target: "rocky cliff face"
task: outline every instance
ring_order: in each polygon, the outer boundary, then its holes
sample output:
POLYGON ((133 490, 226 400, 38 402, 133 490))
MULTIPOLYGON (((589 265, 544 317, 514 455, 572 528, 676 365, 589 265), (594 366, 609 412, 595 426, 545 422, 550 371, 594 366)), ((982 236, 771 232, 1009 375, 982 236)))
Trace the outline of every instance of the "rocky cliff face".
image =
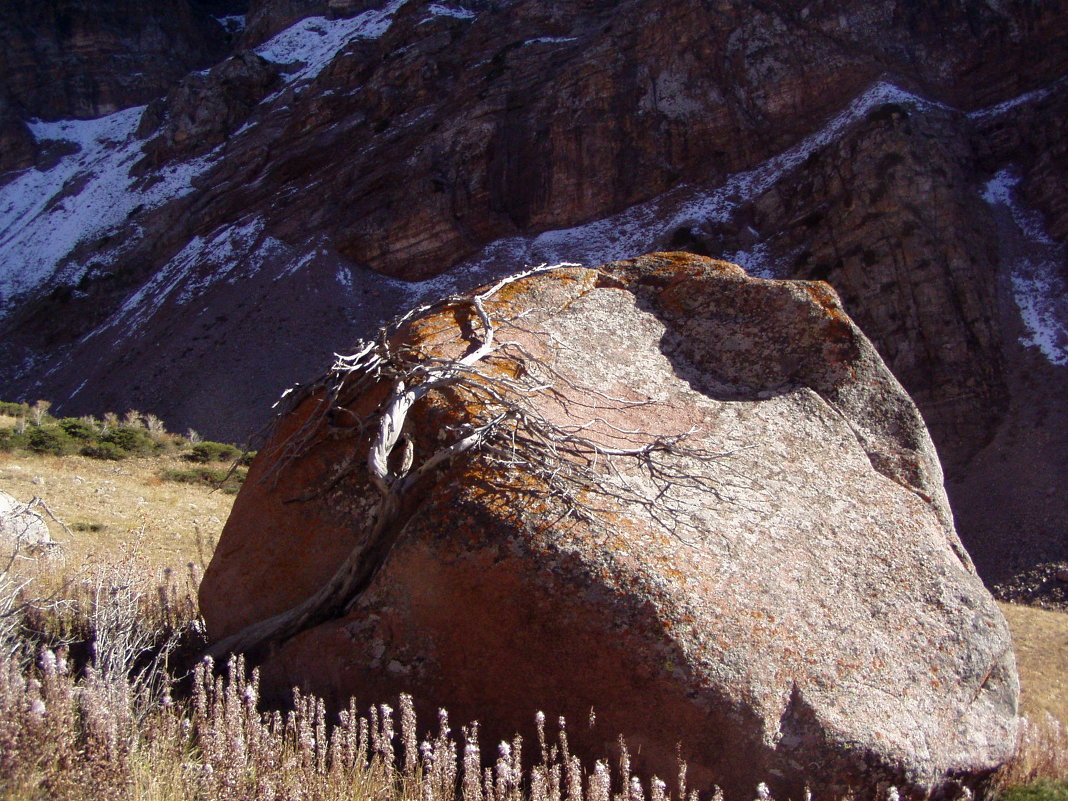
POLYGON ((730 800, 747 798, 764 778, 778 797, 801 797, 807 784, 816 796, 871 795, 893 782, 907 798, 944 794, 954 781, 970 784, 1012 753, 1016 734, 1016 676, 1006 624, 955 535, 935 451, 916 409, 825 283, 751 279, 737 266, 685 254, 659 254, 601 268, 554 269, 423 310, 348 359, 296 399, 253 465, 201 586, 201 608, 218 648, 239 647, 226 638, 301 603, 326 587, 344 585, 264 653, 265 687, 277 694, 299 684, 341 705, 410 692, 427 708, 443 705, 498 739, 527 726, 537 710, 572 721, 572 745, 587 755, 604 754, 622 732, 643 772, 673 777, 679 741, 693 787, 721 785, 730 800))
MULTIPOLYGON (((1066 230, 1068 19, 1064 2, 908 2, 739 3, 605 2, 306 2, 254 1, 231 55, 204 74, 133 81, 154 91, 97 93, 151 104, 82 123, 27 123, 25 113, 0 117, 8 182, 0 194, 3 392, 11 396, 51 395, 67 412, 136 405, 217 436, 241 437, 261 422, 278 390, 317 369, 324 341, 338 351, 407 301, 488 276, 505 264, 562 259, 595 263, 664 247, 683 248, 735 260, 757 274, 828 280, 919 404, 945 461, 964 537, 976 543, 1039 506, 1025 539, 1048 543, 1068 526, 1064 487, 1027 467, 1068 457, 1063 437, 1034 437, 1062 414, 1059 398, 1068 395, 1064 235, 1066 230), (1002 499, 993 518, 966 511, 996 493, 1002 499), (1020 497, 1005 488, 1005 471, 1030 488, 1020 497)), ((81 116, 106 110, 88 91, 52 115, 81 116)), ((1024 557, 1021 551, 978 559, 989 575, 1024 557)), ((29 86, 21 68, 4 71, 9 96, 29 86)))
POLYGON ((0 68, 4 95, 30 117, 46 119, 93 118, 155 99, 191 70, 210 66, 224 56, 230 44, 226 29, 208 13, 241 8, 240 0, 225 4, 201 4, 193 0, 119 0, 115 2, 81 0, 41 3, 15 1, 0 6, 0 68))

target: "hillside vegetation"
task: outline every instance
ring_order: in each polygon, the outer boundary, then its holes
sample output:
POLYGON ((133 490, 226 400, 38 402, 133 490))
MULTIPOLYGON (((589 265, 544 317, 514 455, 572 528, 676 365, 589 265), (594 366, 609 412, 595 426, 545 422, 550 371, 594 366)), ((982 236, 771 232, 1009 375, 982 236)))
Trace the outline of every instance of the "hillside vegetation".
POLYGON ((117 415, 106 415, 100 420, 91 417, 56 419, 47 414, 47 403, 30 406, 23 404, 0 404, 0 488, 24 503, 38 496, 69 531, 53 525, 53 537, 61 544, 49 558, 75 566, 116 554, 135 538, 140 555, 157 568, 185 569, 190 562, 205 566, 246 472, 244 465, 252 455, 230 444, 201 441, 194 431, 184 436, 168 433, 157 417, 129 411, 121 420, 117 415))
MULTIPOLYGON (((298 696, 291 713, 260 710, 256 677, 235 660, 215 679, 210 664, 196 662, 206 644, 196 605, 197 583, 234 499, 209 480, 176 478, 202 468, 224 476, 231 468, 218 449, 203 463, 193 441, 140 426, 156 444, 153 453, 112 459, 72 452, 57 454, 19 446, 0 451, 0 488, 23 502, 39 496, 60 522, 49 521, 56 545, 38 552, 8 553, 0 579, 0 797, 15 799, 338 799, 342 798, 576 801, 654 801, 686 797, 684 769, 666 781, 632 775, 625 749, 621 761, 582 765, 568 752, 566 730, 538 720, 543 742, 502 744, 498 749, 478 743, 477 726, 452 729, 445 713, 435 725, 415 722, 409 699, 389 700, 366 713, 351 708, 335 726, 328 725, 321 701, 298 696)), ((1018 758, 988 787, 987 794, 1015 801, 1060 801, 1068 795, 1068 734, 1059 720, 1068 719, 1068 615, 1002 604, 1016 640, 1028 723, 1018 758)), ((0 419, 0 432, 15 431, 18 415, 0 419)), ((752 777, 755 797, 764 798, 759 776, 752 777)), ((224 455, 235 463, 241 454, 233 448, 224 455)), ((42 417, 41 427, 63 425, 42 417)))

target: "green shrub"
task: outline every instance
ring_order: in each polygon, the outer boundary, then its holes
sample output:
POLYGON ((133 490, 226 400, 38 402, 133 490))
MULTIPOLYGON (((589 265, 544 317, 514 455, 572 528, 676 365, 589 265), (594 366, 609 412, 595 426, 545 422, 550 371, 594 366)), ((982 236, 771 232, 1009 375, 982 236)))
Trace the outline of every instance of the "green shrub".
POLYGON ((120 460, 128 457, 130 453, 111 441, 99 441, 101 442, 89 443, 81 448, 80 453, 87 457, 105 460, 120 460))
POLYGON ((63 429, 57 426, 41 426, 28 429, 26 435, 28 449, 36 453, 43 454, 61 455, 73 453, 76 448, 76 441, 69 436, 63 429))
POLYGON ((118 426, 109 432, 101 438, 101 443, 110 442, 130 454, 143 455, 150 455, 160 450, 160 445, 145 429, 126 426, 118 426))
POLYGON ((205 468, 195 468, 190 470, 164 470, 159 474, 162 479, 181 483, 198 484, 215 489, 220 489, 229 494, 236 494, 247 475, 247 471, 238 469, 233 470, 205 468))
POLYGON ((87 441, 96 438, 96 431, 93 426, 84 420, 76 418, 65 418, 59 421, 59 426, 70 436, 76 439, 87 441))
POLYGON ((4 428, 0 428, 0 452, 9 452, 17 450, 26 449, 28 446, 26 434, 18 434, 14 429, 4 428))
POLYGON ((997 796, 998 801, 1068 801, 1068 782, 1052 781, 1048 779, 1040 779, 1028 783, 1008 787, 1002 790, 997 796))
POLYGON ((25 416, 29 410, 29 405, 25 403, 0 402, 0 415, 15 417, 25 416))
POLYGON ((203 464, 210 462, 233 462, 243 455, 239 448, 229 444, 210 441, 203 441, 193 446, 189 454, 184 455, 185 460, 203 464))

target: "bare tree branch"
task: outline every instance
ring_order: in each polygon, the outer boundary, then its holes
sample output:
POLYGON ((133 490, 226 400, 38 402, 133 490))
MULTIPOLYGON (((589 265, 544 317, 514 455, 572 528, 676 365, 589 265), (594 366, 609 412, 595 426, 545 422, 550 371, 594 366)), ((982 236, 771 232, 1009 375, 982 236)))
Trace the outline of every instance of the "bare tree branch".
MULTIPOLYGON (((461 455, 477 451, 490 465, 535 476, 573 514, 587 520, 598 516, 588 495, 640 505, 659 526, 683 542, 687 517, 700 513, 679 491, 692 490, 724 497, 710 478, 689 473, 684 464, 725 459, 736 451, 712 452, 687 446, 694 429, 666 436, 610 424, 604 413, 653 404, 652 399, 623 399, 577 383, 515 341, 497 341, 499 322, 493 319, 485 304, 502 289, 535 274, 577 265, 539 266, 505 278, 476 295, 450 297, 416 308, 381 328, 374 340, 360 342, 352 355, 338 355, 331 371, 315 386, 303 389, 293 398, 296 404, 319 392, 321 396, 300 428, 276 447, 268 479, 315 445, 331 415, 344 414, 356 426, 358 447, 366 447, 366 470, 379 499, 368 525, 336 572, 317 592, 296 606, 214 643, 207 653, 217 660, 229 653, 247 651, 269 642, 279 642, 350 609, 386 559, 403 526, 401 512, 422 480, 461 455), (484 414, 452 429, 453 439, 414 465, 412 440, 404 431, 411 409, 427 396, 446 391, 468 397, 484 414), (447 359, 395 341, 404 326, 424 316, 454 309, 468 309, 473 316, 470 348, 462 356, 447 359), (344 407, 353 400, 384 381, 390 387, 387 397, 371 414, 361 418, 344 407), (572 421, 553 422, 538 408, 547 402, 568 412, 572 421), (620 467, 625 460, 653 490, 637 486, 620 467)), ((333 487, 360 463, 358 450, 345 457, 326 488, 333 487)))

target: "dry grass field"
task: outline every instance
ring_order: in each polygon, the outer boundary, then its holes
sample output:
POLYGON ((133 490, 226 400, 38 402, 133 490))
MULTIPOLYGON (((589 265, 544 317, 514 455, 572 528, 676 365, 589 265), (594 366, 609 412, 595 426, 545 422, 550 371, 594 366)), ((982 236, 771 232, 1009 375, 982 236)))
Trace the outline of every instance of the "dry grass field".
POLYGON ((81 564, 118 554, 122 545, 136 545, 142 557, 155 567, 185 570, 191 561, 199 566, 207 559, 233 504, 234 496, 199 484, 180 483, 161 479, 162 471, 187 469, 191 465, 176 455, 108 461, 74 455, 59 457, 0 453, 0 488, 25 504, 34 497, 41 497, 51 511, 70 528, 70 534, 49 520, 52 537, 60 544, 58 556, 69 570, 81 564))
POLYGON ((1051 611, 1010 604, 1002 602, 1001 607, 1009 623, 1013 637, 1021 679, 1023 712, 1034 718, 1047 713, 1064 722, 1068 722, 1068 613, 1051 611))

